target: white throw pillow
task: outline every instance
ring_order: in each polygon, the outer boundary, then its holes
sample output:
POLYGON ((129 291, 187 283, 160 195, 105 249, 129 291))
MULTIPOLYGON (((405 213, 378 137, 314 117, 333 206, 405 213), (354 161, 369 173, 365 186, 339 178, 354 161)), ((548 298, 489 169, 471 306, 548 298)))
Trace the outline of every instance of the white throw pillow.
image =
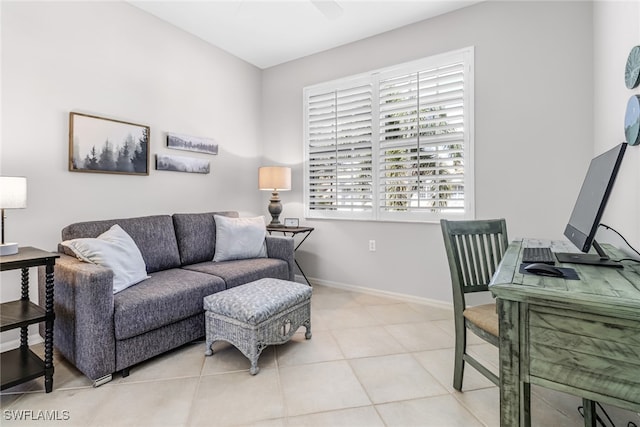
POLYGON ((232 218, 218 215, 214 215, 216 227, 216 236, 215 251, 213 261, 216 262, 230 260, 257 258, 263 258, 267 256, 266 245, 266 227, 263 216, 252 218, 232 218))
POLYGON ((146 266, 141 253, 134 241, 117 223, 96 238, 81 238, 64 241, 62 245, 69 248, 80 260, 102 266, 112 270, 114 275, 113 282, 113 294, 119 292, 149 277, 146 271, 146 266))

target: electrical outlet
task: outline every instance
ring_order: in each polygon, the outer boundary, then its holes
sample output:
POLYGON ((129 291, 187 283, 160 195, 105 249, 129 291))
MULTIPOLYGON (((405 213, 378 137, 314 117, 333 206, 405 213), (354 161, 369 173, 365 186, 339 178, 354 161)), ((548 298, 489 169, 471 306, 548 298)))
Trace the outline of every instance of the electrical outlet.
POLYGON ((374 252, 376 251, 376 241, 374 240, 369 240, 369 251, 374 252))

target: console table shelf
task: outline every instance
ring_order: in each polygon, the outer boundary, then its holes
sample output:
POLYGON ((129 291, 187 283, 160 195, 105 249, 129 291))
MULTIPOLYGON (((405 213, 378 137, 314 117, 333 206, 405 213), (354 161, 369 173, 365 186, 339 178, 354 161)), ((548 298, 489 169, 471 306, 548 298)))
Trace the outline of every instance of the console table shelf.
POLYGON ((50 393, 53 387, 53 327, 55 315, 53 306, 54 280, 54 269, 55 261, 60 255, 31 247, 22 247, 17 254, 0 257, 0 271, 21 269, 21 296, 19 300, 11 301, 0 304, 0 332, 16 329, 20 329, 20 346, 16 349, 0 353, 0 390, 6 389, 41 376, 45 376, 45 392, 50 393), (29 268, 45 266, 45 308, 30 301, 29 296, 29 268), (45 322, 45 346, 44 359, 40 358, 29 348, 28 339, 28 325, 45 322))
POLYGON ((45 321, 47 317, 44 309, 30 301, 18 300, 1 304, 0 321, 0 332, 4 332, 13 329, 45 321))
POLYGON ((13 350, 7 351, 0 354, 0 367, 2 374, 2 389, 9 388, 19 384, 39 377, 45 375, 45 363, 42 359, 29 349, 24 350, 19 348, 13 350))

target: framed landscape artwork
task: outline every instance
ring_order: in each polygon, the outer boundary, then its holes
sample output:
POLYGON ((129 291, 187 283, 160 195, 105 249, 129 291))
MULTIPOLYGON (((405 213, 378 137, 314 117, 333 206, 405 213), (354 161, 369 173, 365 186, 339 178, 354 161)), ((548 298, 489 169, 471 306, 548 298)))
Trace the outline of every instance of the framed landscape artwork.
POLYGON ((167 147, 169 148, 203 153, 217 155, 218 153, 218 144, 213 139, 197 137, 174 133, 167 133, 167 147))
POLYGON ((142 125, 85 114, 71 112, 69 120, 69 171, 78 172, 107 173, 137 175, 149 175, 149 143, 150 127, 142 125))
POLYGON ((210 164, 208 160, 190 157, 156 154, 156 169, 159 170, 206 174, 210 173, 210 164))

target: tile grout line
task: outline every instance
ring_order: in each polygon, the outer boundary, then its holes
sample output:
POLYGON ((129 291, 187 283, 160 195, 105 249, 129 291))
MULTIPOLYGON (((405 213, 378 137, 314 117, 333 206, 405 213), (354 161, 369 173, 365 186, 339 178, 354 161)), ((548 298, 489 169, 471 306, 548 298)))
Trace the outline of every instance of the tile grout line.
MULTIPOLYGON (((203 355, 203 357, 197 382, 193 395, 190 400, 189 408, 186 422, 185 426, 191 426, 193 422, 193 413, 194 413, 193 409, 195 405, 195 400, 199 393, 203 377, 204 377, 204 372, 206 361, 209 356, 203 355)), ((205 339, 205 352, 206 350, 206 341, 205 339)))
POLYGON ((286 400, 282 383, 280 368, 279 363, 279 346, 275 344, 274 349, 274 362, 276 373, 276 379, 282 405, 282 412, 283 410, 282 418, 284 425, 287 426, 289 425, 289 417, 288 404, 286 400))

